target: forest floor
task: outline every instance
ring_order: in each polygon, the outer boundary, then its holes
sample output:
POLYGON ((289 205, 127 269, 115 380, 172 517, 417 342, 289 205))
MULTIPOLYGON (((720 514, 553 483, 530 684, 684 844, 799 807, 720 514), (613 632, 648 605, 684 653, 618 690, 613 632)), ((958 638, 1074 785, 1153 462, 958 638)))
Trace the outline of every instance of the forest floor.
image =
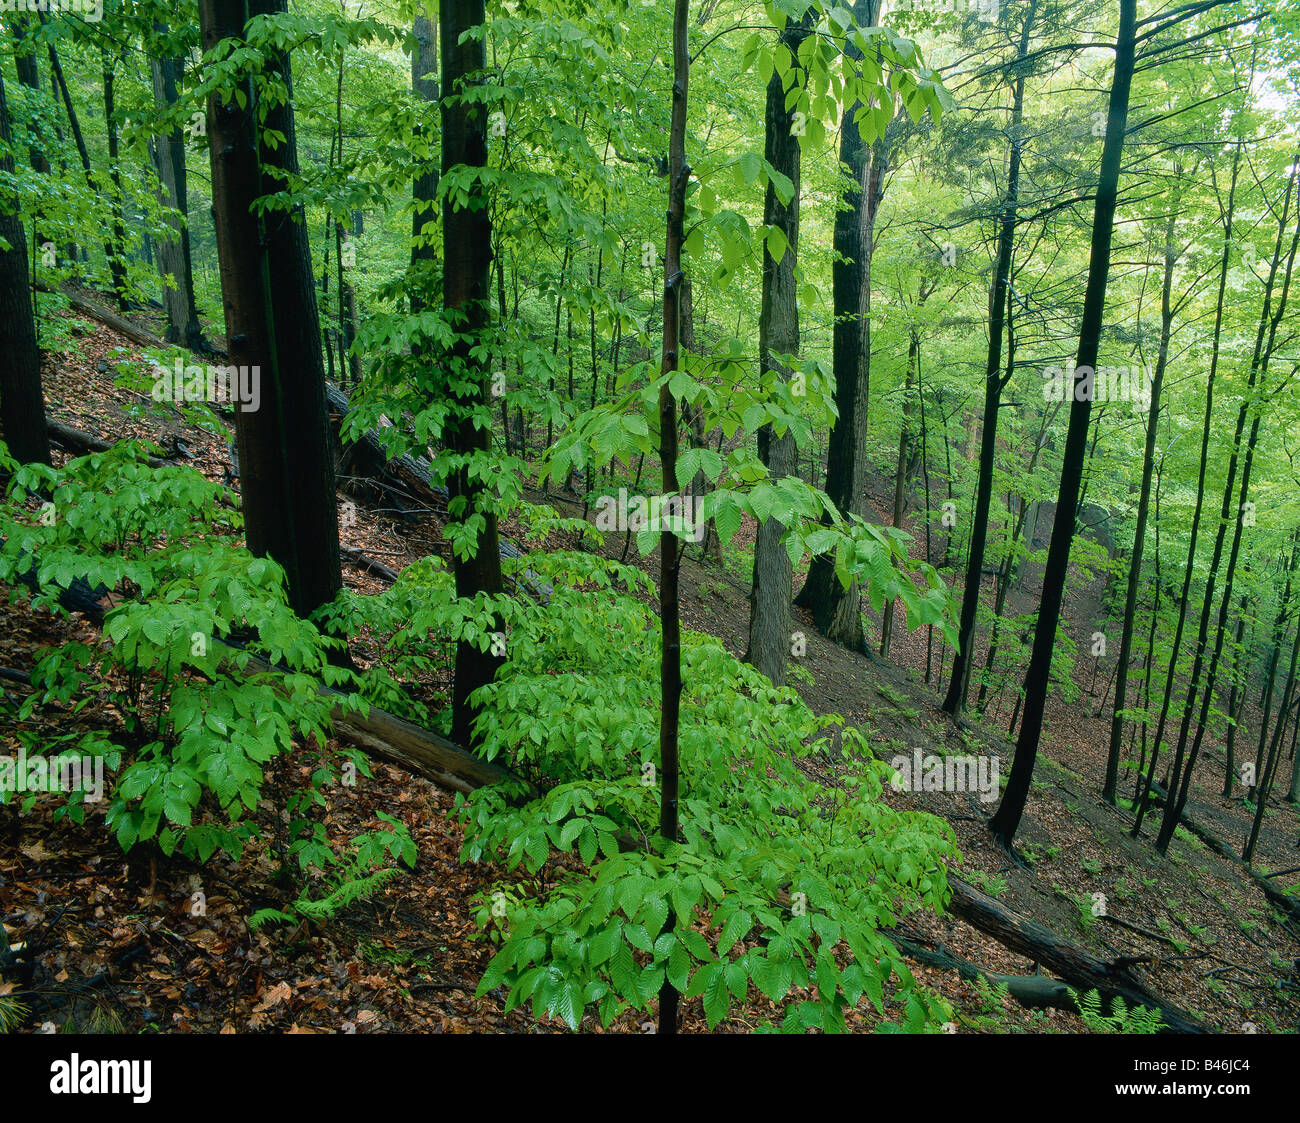
MULTIPOLYGON (((0 813, 0 914, 11 945, 26 944, 34 966, 30 978, 0 983, 0 994, 24 991, 33 1013, 26 1028, 180 1032, 550 1032, 563 1028, 505 1008, 502 990, 474 997, 492 948, 477 934, 475 897, 499 881, 525 881, 491 865, 461 865, 452 795, 384 763, 354 786, 331 789, 326 821, 332 840, 378 827, 377 811, 401 816, 420 849, 417 867, 327 924, 249 930, 246 919, 259 908, 282 905, 294 895, 282 877, 284 830, 268 810, 308 781, 308 769, 285 759, 269 770, 262 811, 267 841, 249 847, 238 861, 217 857, 201 868, 142 846, 124 856, 103 824, 103 804, 93 805, 83 825, 53 819, 45 803, 23 818, 13 804, 0 813)), ((1138 956, 1151 989, 1225 1032, 1295 1031, 1300 1003, 1300 941, 1241 872, 1180 829, 1166 860, 1128 834, 1129 818, 1098 798, 1109 722, 1081 664, 1075 700, 1053 699, 1028 809, 1016 844, 1028 862, 1016 865, 992 842, 985 825, 995 805, 964 794, 885 792, 889 802, 934 813, 952 824, 962 850, 961 875, 1007 906, 1103 957, 1138 956), (1106 894, 1108 914, 1133 928, 1091 915, 1094 893, 1106 894)), ((869 730, 879 753, 995 754, 1006 776, 1013 749, 1003 734, 973 720, 959 727, 939 711, 935 688, 925 685, 926 635, 897 629, 890 659, 869 658, 825 642, 798 609, 809 645, 795 683, 811 707, 869 730)), ((146 437, 216 480, 228 478, 230 459, 225 441, 171 413, 161 418, 113 383, 113 362, 141 362, 140 350, 101 325, 69 315, 68 353, 48 358, 43 374, 50 417, 103 438, 146 437)), ((916 976, 955 1005, 959 1032, 1082 1032, 1085 1024, 1071 1012, 1027 1010, 949 972, 917 965, 916 976)), ((735 654, 743 653, 749 585, 740 573, 698 564, 692 555, 682 568, 684 626, 718 637, 735 654)), ((22 596, 0 610, 0 667, 28 673, 42 649, 74 640, 103 642, 92 624, 33 611, 22 596)), ((433 514, 414 525, 358 504, 357 519, 343 531, 344 542, 396 569, 445 548, 433 514)), ((911 915, 906 935, 1003 974, 1030 974, 1035 967, 956 918, 911 915)), ((1218 796, 1222 766, 1217 742, 1205 750, 1188 812, 1235 846, 1248 828, 1247 808, 1218 796)), ((1256 864, 1265 871, 1296 865, 1296 812, 1282 803, 1266 817, 1256 864)), ((107 704, 78 713, 47 708, 33 721, 51 740, 95 722, 112 727, 121 718, 107 704)), ((771 1023, 779 1011, 753 990, 718 1031, 743 1033, 771 1023)), ((1072 634, 1091 632, 1087 582, 1066 609, 1072 634)), ((347 565, 344 580, 360 592, 377 592, 383 582, 347 565)), ((362 665, 383 659, 382 643, 362 638, 352 649, 362 665)), ((684 1002, 685 1031, 706 1030, 699 1000, 684 1002)), ((643 1032, 650 1024, 630 1014, 612 1024, 611 1032, 643 1032)), ((0 725, 0 755, 17 753, 12 720, 0 725)), ((881 1019, 865 1002, 852 1020, 866 1031, 881 1019)), ((0 705, 13 705, 24 688, 6 682, 0 705)), ((628 558, 657 577, 657 556, 639 560, 633 547, 628 558)), ((622 536, 608 536, 606 554, 621 554, 622 536)), ((559 858, 538 876, 555 876, 559 858)))

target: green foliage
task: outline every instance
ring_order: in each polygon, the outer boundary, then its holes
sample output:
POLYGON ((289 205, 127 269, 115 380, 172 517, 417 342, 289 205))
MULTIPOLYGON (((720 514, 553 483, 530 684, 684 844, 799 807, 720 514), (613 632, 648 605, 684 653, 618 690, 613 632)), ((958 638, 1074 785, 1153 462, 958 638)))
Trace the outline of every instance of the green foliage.
MULTIPOLYGON (((124 443, 56 469, 29 464, 14 471, 0 515, 0 577, 21 596, 23 574, 36 583, 32 603, 59 611, 58 597, 75 582, 108 590, 117 602, 104 619, 105 646, 69 643, 41 655, 19 719, 56 702, 80 711, 97 704, 87 689, 96 675, 105 678, 108 699, 121 714, 126 728, 120 741, 98 731, 80 737, 74 751, 102 756, 117 775, 106 820, 124 850, 156 837, 161 849, 205 861, 218 849, 236 857, 260 829, 249 816, 258 809, 265 768, 289 752, 316 763, 310 786, 289 797, 290 847, 302 867, 332 865, 337 859, 310 811, 325 802, 324 787, 337 782, 339 761, 324 750, 333 706, 362 710, 368 704, 359 696, 326 696, 318 685, 355 683, 354 676, 329 664, 329 651, 340 643, 294 615, 287 603, 280 567, 233 544, 228 536, 239 524, 226 490, 187 468, 149 468, 141 446, 124 443)), ((408 836, 375 836, 398 848, 404 862, 415 860, 408 836)), ((68 814, 80 822, 82 793, 72 793, 68 814)), ((365 760, 349 753, 359 769, 365 760)))
POLYGON ((963 871, 963 875, 974 885, 992 897, 1000 897, 1009 887, 1008 882, 998 874, 991 874, 979 869, 963 871))
POLYGON ((843 782, 829 791, 802 775, 800 759, 830 750, 839 719, 814 717, 792 691, 778 689, 705 636, 684 637, 681 842, 657 840, 658 623, 641 602, 607 589, 614 582, 633 587, 645 578, 615 565, 588 572, 582 588, 561 583, 573 559, 563 556, 529 559, 555 586, 549 607, 514 609, 507 667, 478 697, 484 708, 477 727, 486 756, 506 758, 522 777, 545 785, 540 793, 521 782, 482 789, 459 802, 467 860, 495 860, 543 879, 522 899, 484 894, 478 919, 501 942, 479 992, 506 985, 509 1008, 528 1001, 537 1016, 553 1015, 575 1029, 589 1007, 605 1025, 624 1009, 650 1009, 665 979, 688 997, 701 997, 711 1027, 753 988, 786 1007, 783 1030, 844 1030, 844 1011, 866 994, 882 1016, 891 988, 903 1007, 900 1020, 884 1026, 916 1030, 945 1020, 941 1005, 918 989, 899 955, 878 931, 912 908, 941 905, 947 894, 942 859, 956 855, 951 830, 930 816, 892 811, 880 797, 889 769, 873 761, 862 736, 842 728, 843 782), (575 854, 587 872, 549 867, 553 852, 575 854))
POLYGON ((0 995, 0 1034, 7 1034, 15 1031, 25 1022, 30 1013, 30 1008, 18 999, 10 995, 0 995))
POLYGON ((295 923, 299 918, 318 922, 331 919, 356 902, 369 899, 400 872, 400 868, 382 864, 390 857, 413 868, 416 861, 416 850, 406 826, 382 811, 377 816, 392 828, 359 835, 350 841, 344 853, 336 858, 334 873, 328 881, 328 892, 313 898, 305 892, 288 905, 289 912, 273 908, 259 909, 248 918, 248 927, 254 931, 269 922, 295 923))
POLYGON ((1113 998, 1110 1014, 1103 1013, 1100 995, 1096 989, 1081 994, 1074 989, 1067 987, 1067 991, 1078 1007, 1080 1016, 1089 1030, 1105 1034, 1152 1035, 1160 1032, 1164 1025, 1159 1012, 1141 1005, 1129 1008, 1120 997, 1113 998))

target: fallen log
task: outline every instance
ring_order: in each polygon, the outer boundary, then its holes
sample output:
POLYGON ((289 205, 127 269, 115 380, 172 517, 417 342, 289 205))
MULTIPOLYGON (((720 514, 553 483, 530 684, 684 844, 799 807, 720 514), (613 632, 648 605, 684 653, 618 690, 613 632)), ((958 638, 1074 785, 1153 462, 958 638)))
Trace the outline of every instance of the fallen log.
POLYGON ((376 430, 368 430, 359 438, 345 440, 342 435, 342 425, 351 407, 348 395, 335 385, 327 383, 325 390, 335 448, 336 472, 340 480, 351 477, 375 482, 388 491, 422 504, 435 511, 447 511, 448 490, 433 482, 428 460, 406 454, 390 457, 376 430))
POLYGON ((55 289, 45 283, 38 283, 37 287, 44 292, 57 292, 66 298, 74 309, 97 320, 110 328, 118 334, 141 346, 165 348, 170 346, 164 340, 122 317, 67 288, 55 289))
POLYGON ((1300 920, 1300 898, 1278 890, 1270 881, 1242 859, 1240 855, 1216 835, 1184 813, 1179 824, 1185 827, 1213 851, 1243 870, 1271 903, 1292 920, 1300 920))
POLYGON ((1159 1012, 1168 1031, 1184 1033, 1206 1033, 1208 1029, 1191 1014, 1153 993, 1134 976, 1125 960, 1102 960, 1030 919, 1010 910, 991 897, 950 873, 947 879, 953 894, 948 910, 973 927, 997 940, 1002 945, 1049 969, 1080 991, 1097 990, 1104 1002, 1120 998, 1130 1007, 1141 1005, 1159 1012))
MULTIPOLYGON (((173 345, 149 331, 67 287, 56 289, 46 283, 38 282, 37 289, 49 293, 57 292, 67 299, 74 309, 98 321, 139 346, 155 348, 169 348, 173 345)), ((224 358, 226 353, 208 347, 196 353, 209 358, 224 358)))
POLYGON ((991 972, 951 953, 940 944, 931 949, 895 931, 883 932, 898 949, 915 961, 934 968, 956 971, 962 979, 972 982, 983 979, 993 985, 1005 986, 1010 996, 1026 1008, 1059 1008, 1077 1012, 1078 1006, 1072 997, 1067 983, 1041 974, 1027 975, 1007 975, 991 972))
POLYGON ((341 546, 340 553, 343 558, 363 571, 379 577, 390 584, 395 583, 400 576, 398 572, 365 554, 362 550, 353 547, 341 546))
MULTIPOLYGON (((355 440, 345 441, 342 435, 342 425, 351 407, 348 395, 336 385, 326 383, 326 395, 335 450, 336 473, 339 480, 370 481, 388 493, 419 504, 437 513, 446 514, 449 498, 447 489, 433 481, 431 465, 426 458, 405 454, 390 458, 377 430, 369 430, 355 440)), ((547 603, 553 591, 552 586, 531 570, 524 570, 521 584, 543 603, 547 603)), ((517 559, 523 556, 519 548, 504 535, 498 535, 499 555, 504 559, 517 559)))
POLYGON ((339 706, 332 713, 333 731, 339 739, 366 752, 401 766, 447 789, 467 794, 483 786, 499 782, 513 776, 508 770, 480 758, 441 736, 372 705, 365 717, 339 706))
MULTIPOLYGON (((54 420, 47 418, 46 426, 51 440, 70 451, 84 454, 105 452, 113 447, 114 442, 102 439, 54 420)), ((149 456, 148 463, 151 468, 160 468, 168 465, 170 461, 149 456)))

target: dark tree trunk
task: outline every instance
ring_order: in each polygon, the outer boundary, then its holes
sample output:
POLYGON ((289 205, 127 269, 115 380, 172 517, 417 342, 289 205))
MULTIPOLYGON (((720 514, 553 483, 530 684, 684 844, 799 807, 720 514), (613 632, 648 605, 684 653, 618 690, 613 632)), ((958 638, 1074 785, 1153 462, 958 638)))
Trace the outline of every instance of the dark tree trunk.
MULTIPOLYGON (((796 354, 800 346, 795 274, 798 248, 801 158, 800 140, 794 133, 793 111, 786 108, 785 88, 780 72, 774 70, 766 90, 765 157, 771 165, 793 183, 793 195, 783 204, 770 181, 765 194, 765 224, 783 231, 788 247, 779 262, 764 248, 759 352, 762 371, 790 377, 782 356, 796 354)), ((778 520, 770 517, 759 525, 755 542, 748 642, 745 658, 777 686, 784 685, 791 640, 792 567, 783 539, 787 528, 778 520)), ((773 482, 794 472, 797 447, 791 430, 779 435, 767 424, 757 434, 758 452, 773 482)), ((811 28, 811 14, 798 22, 791 22, 780 37, 793 58, 811 28)))
POLYGON ((1233 245, 1232 239, 1237 185, 1242 147, 1240 139, 1234 148, 1228 197, 1222 216, 1224 242, 1221 257, 1215 323, 1207 383, 1196 499, 1192 519, 1181 593, 1177 607, 1178 613, 1160 711, 1145 777, 1139 777, 1139 784, 1135 792, 1135 818, 1131 833, 1134 838, 1139 837, 1148 803, 1145 794, 1153 782, 1172 696, 1179 652, 1186 621, 1186 613, 1195 566, 1195 555, 1204 503, 1206 474, 1208 465, 1215 386, 1222 334, 1226 286, 1233 245))
POLYGON ((1285 567, 1285 585, 1276 611, 1266 667, 1263 696, 1261 702, 1260 728, 1256 753, 1254 777, 1249 786, 1248 797, 1254 801, 1258 796, 1257 789, 1262 776, 1268 732, 1274 703, 1278 663, 1280 659, 1288 619, 1291 613, 1292 592, 1297 561, 1297 546, 1293 545, 1289 560, 1285 567))
POLYGON ((1024 709, 1011 774, 1000 806, 989 826, 1002 844, 1010 847, 1024 812, 1037 753, 1067 570, 1090 428, 1092 394, 1079 392, 1078 371, 1095 369, 1104 312, 1114 220, 1135 55, 1136 0, 1119 0, 1120 18, 1113 83, 1109 101, 1105 139, 1095 204, 1089 267, 1076 362, 1076 379, 1062 466, 1060 486, 1029 667, 1026 675, 1024 709))
MULTIPOLYGON (((153 139, 152 152, 162 191, 162 202, 172 209, 167 217, 174 236, 159 240, 157 251, 158 264, 164 281, 163 302, 168 316, 167 341, 181 344, 193 351, 207 352, 210 348, 203 335, 195 302, 188 220, 188 200, 185 139, 182 129, 173 126, 168 132, 153 139)), ((169 110, 176 104, 178 76, 182 73, 183 60, 173 58, 151 59, 152 82, 155 105, 161 110, 169 110)))
POLYGON ((1222 797, 1226 799, 1231 797, 1236 776, 1235 761, 1235 740, 1243 713, 1245 696, 1242 668, 1243 639, 1246 627, 1247 597, 1243 595, 1240 602, 1238 622, 1233 647, 1233 657, 1230 681, 1231 685, 1227 715, 1228 725, 1225 743, 1225 774, 1222 797))
POLYGON ((123 193, 119 161, 119 137, 116 116, 116 60, 106 48, 102 53, 102 69, 105 117, 110 181, 113 188, 111 238, 108 254, 108 261, 112 288, 120 311, 126 311, 128 306, 128 286, 125 249, 125 228, 123 218, 123 193))
MULTIPOLYGON (((685 147, 690 63, 688 30, 689 0, 675 0, 673 34, 674 83, 668 158, 669 190, 664 260, 662 375, 669 375, 678 369, 681 301, 684 278, 681 267, 681 251, 684 235, 685 199, 690 170, 685 161, 685 147)), ((677 842, 679 791, 679 717, 682 688, 679 583, 681 548, 676 536, 665 527, 660 534, 661 676, 660 780, 661 790, 659 834, 665 845, 677 842)), ((677 492, 676 469, 678 450, 678 403, 666 380, 659 394, 660 448, 663 494, 677 492)), ((679 994, 666 980, 659 993, 659 1033, 677 1033, 679 994)), ((671 909, 665 923, 665 932, 675 927, 676 918, 671 909)))
MULTIPOLYGON (((910 340, 904 387, 892 513, 892 526, 900 529, 905 507, 907 485, 911 474, 913 457, 910 421, 912 411, 912 389, 913 377, 918 360, 919 342, 914 333, 910 340)), ((881 655, 887 655, 892 635, 895 605, 892 599, 884 605, 880 646, 881 655)))
POLYGON ((1282 739, 1288 724, 1288 715, 1296 683, 1297 663, 1300 658, 1300 627, 1297 627, 1295 639, 1292 645, 1288 675, 1281 708, 1271 741, 1263 775, 1259 779, 1256 792, 1255 811, 1249 836, 1242 854, 1242 860, 1248 864, 1252 861, 1264 814, 1273 786, 1280 754, 1282 739))
POLYGON ((1174 267, 1176 259, 1173 243, 1177 212, 1176 206, 1170 210, 1165 229, 1164 264, 1161 300, 1161 325, 1157 361, 1153 377, 1148 415, 1142 477, 1132 553, 1127 581, 1120 650, 1117 664, 1114 706, 1102 798, 1115 805, 1126 704, 1129 666, 1131 656, 1137 597, 1143 563, 1145 537, 1157 441, 1160 401, 1164 375, 1167 364, 1173 317, 1171 297, 1174 267))
MULTIPOLYGON (((473 355, 489 325, 490 309, 491 220, 486 198, 477 189, 463 208, 446 198, 442 205, 444 279, 444 310, 455 319, 457 336, 447 357, 454 386, 446 435, 449 448, 457 458, 483 457, 490 451, 490 422, 475 425, 475 415, 486 408, 491 373, 487 359, 473 355)), ((461 43, 463 33, 486 22, 484 0, 444 0, 440 5, 440 37, 442 72, 442 174, 458 166, 485 167, 487 162, 487 121, 484 107, 462 99, 462 87, 480 81, 485 64, 484 41, 470 37, 461 43)), ((499 594, 503 587, 498 544, 497 516, 481 482, 463 466, 453 472, 448 484, 453 504, 464 504, 464 517, 482 516, 472 557, 453 556, 457 593, 460 598, 499 594)), ((459 641, 456 650, 452 738, 462 744, 474 744, 473 725, 477 712, 469 696, 492 680, 504 657, 471 641, 459 641)))
MULTIPOLYGON (((251 81, 244 86, 245 106, 209 98, 207 128, 211 158, 214 212, 230 363, 258 371, 260 396, 258 409, 234 411, 248 547, 257 555, 269 555, 285 569, 290 605, 304 617, 333 599, 341 587, 337 510, 318 322, 306 230, 301 209, 253 214, 253 202, 282 188, 273 171, 298 174, 292 100, 268 110, 263 127, 285 137, 274 150, 260 144, 251 81)), ((245 16, 272 15, 285 11, 285 0, 255 0, 248 8, 242 0, 202 0, 200 7, 203 47, 211 50, 223 38, 243 38, 245 16)), ((267 61, 290 83, 289 62, 274 54, 267 61)))
MULTIPOLYGON (((19 83, 34 95, 39 93, 39 76, 35 45, 28 45, 26 41, 27 32, 33 25, 29 17, 11 14, 9 21, 15 45, 15 68, 19 83)), ((33 142, 29 154, 32 169, 41 174, 49 174, 50 165, 38 142, 33 142)), ((32 131, 35 136, 39 131, 33 121, 32 131)))
MULTIPOLYGON (((1010 142, 1007 185, 1002 207, 997 256, 990 298, 989 342, 986 359, 985 390, 978 477, 959 627, 959 646, 954 658, 949 687, 942 705, 944 712, 955 715, 964 707, 972 659, 992 495, 1000 398, 1010 376, 1002 371, 1001 356, 1018 214, 1025 76, 1023 70, 1016 69, 1009 133, 1010 142)), ((1017 59, 1025 58, 1038 0, 1031 0, 1023 25, 1017 59)))
MULTIPOLYGON (((1300 243, 1300 219, 1288 251, 1285 245, 1285 227, 1296 182, 1296 167, 1293 163, 1286 201, 1279 224, 1276 247, 1265 290, 1246 396, 1240 408, 1216 540, 1204 596, 1194 664, 1170 776, 1170 794, 1155 845, 1160 854, 1166 853, 1189 793, 1191 780, 1207 724, 1224 637, 1241 543, 1254 454, 1262 418, 1262 392, 1275 345, 1277 330, 1286 310, 1295 259, 1300 243), (1220 560, 1229 523, 1234 527, 1212 655, 1208 662, 1196 735, 1184 762, 1188 732, 1196 699, 1220 560), (1242 478, 1233 518, 1233 488, 1244 422, 1253 411, 1253 418, 1242 461, 1242 478), (1271 309, 1275 281, 1285 261, 1284 276, 1275 313, 1271 309)), ((1296 199, 1296 212, 1300 217, 1300 199, 1296 199)))
MULTIPOLYGON (((343 380, 343 371, 347 370, 347 381, 354 387, 361 383, 361 359, 354 349, 357 319, 354 287, 345 275, 344 234, 344 223, 336 216, 334 226, 338 290, 339 356, 340 379, 343 380)), ((343 96, 346 50, 345 46, 340 52, 337 76, 335 109, 336 119, 336 153, 339 166, 343 166, 344 129, 343 124, 343 96)), ((360 234, 359 216, 354 212, 351 233, 360 234)))
MULTIPOLYGON (((8 244, 8 249, 0 249, 0 427, 11 456, 20 463, 51 463, 46 426, 34 313, 27 264, 27 241, 16 198, 6 193, 0 195, 0 239, 8 244)), ((11 136, 2 76, 0 81, 0 173, 9 176, 15 171, 10 151, 11 136)))
MULTIPOLYGON (((410 301, 413 312, 427 307, 426 295, 433 283, 433 271, 437 256, 434 240, 438 215, 435 203, 439 181, 439 171, 431 155, 422 155, 424 171, 416 177, 412 187, 413 203, 410 301)), ((417 15, 414 21, 415 50, 412 55, 412 89, 418 99, 433 106, 438 100, 437 70, 438 66, 437 25, 424 15, 417 15)), ((420 125, 417 139, 423 144, 426 139, 425 130, 420 125)), ((504 292, 500 300, 504 309, 504 292)))
MULTIPOLYGON (((851 181, 834 221, 833 243, 836 255, 832 268, 834 322, 832 352, 837 417, 829 432, 825 491, 841 514, 863 515, 866 510, 866 440, 869 412, 870 358, 870 276, 874 221, 880 198, 887 156, 883 140, 869 149, 853 119, 862 106, 858 101, 843 114, 839 158, 851 181)), ((833 557, 818 555, 811 560, 809 572, 796 603, 812 612, 816 626, 827 638, 857 651, 866 647, 860 608, 861 592, 856 582, 846 589, 836 578, 833 557)), ((881 0, 855 0, 853 14, 860 27, 877 24, 881 0)), ((852 43, 845 50, 851 58, 862 56, 852 43)))

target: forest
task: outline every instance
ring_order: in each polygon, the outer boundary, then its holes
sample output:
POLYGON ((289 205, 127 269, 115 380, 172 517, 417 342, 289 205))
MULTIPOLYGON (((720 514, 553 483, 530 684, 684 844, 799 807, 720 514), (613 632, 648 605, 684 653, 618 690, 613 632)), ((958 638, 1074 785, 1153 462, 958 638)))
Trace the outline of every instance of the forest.
MULTIPOLYGON (((44 1042, 49 1092, 130 1092, 51 1034, 172 1038, 198 1034, 944 1034, 1061 1039, 1300 1033, 1300 6, 1284 0, 56 0, 3 0, 0 64, 0 1032, 44 1042)), ((1193 1076, 1226 1095, 1251 1093, 1242 1035, 1193 1076)))

